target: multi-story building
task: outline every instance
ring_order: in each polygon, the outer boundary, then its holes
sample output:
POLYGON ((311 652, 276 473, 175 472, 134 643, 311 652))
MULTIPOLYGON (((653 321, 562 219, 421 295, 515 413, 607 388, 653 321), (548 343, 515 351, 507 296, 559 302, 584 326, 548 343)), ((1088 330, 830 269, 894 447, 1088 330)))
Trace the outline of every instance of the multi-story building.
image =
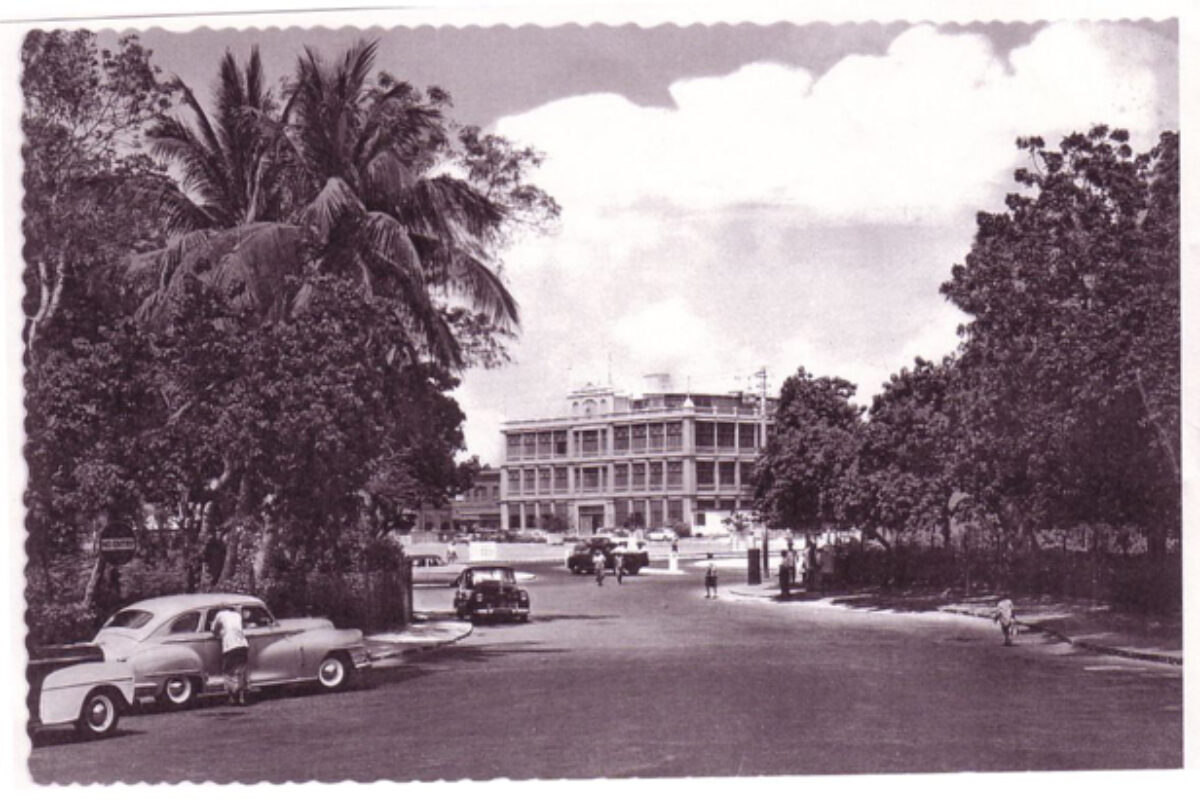
POLYGON ((501 470, 485 466, 479 470, 472 485, 471 489, 456 497, 451 506, 455 529, 468 530, 482 528, 498 528, 502 527, 500 504, 501 470))
POLYGON ((568 412, 558 417, 511 421, 503 426, 506 455, 501 467, 501 520, 511 530, 540 526, 546 514, 556 514, 581 533, 591 533, 601 527, 639 523, 649 528, 684 523, 701 533, 716 526, 723 514, 749 507, 752 498, 751 471, 774 413, 776 402, 742 394, 704 394, 669 392, 669 376, 647 377, 658 390, 634 398, 601 386, 588 386, 567 396, 568 412))

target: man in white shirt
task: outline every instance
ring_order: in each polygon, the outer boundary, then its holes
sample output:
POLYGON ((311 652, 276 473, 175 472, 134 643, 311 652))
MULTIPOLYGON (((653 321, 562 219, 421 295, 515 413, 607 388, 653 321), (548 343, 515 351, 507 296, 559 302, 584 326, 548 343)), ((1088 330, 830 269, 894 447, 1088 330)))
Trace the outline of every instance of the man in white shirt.
POLYGON ((245 705, 248 686, 248 643, 245 636, 241 611, 238 607, 228 607, 219 612, 213 622, 212 630, 222 641, 222 669, 226 688, 231 704, 245 705))

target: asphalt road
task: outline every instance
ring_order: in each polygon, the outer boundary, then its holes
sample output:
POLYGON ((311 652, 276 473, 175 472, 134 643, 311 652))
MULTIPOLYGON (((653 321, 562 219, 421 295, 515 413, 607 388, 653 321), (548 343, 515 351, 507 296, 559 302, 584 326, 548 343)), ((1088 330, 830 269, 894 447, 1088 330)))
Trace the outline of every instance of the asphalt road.
MULTIPOLYGON (((118 737, 86 744, 46 735, 30 753, 30 771, 37 782, 328 781, 716 776, 833 773, 1169 768, 1182 766, 1182 683, 1179 669, 1085 654, 1028 634, 1006 649, 997 630, 985 621, 950 616, 872 614, 802 603, 783 604, 732 598, 705 600, 699 571, 678 577, 644 575, 601 586, 548 564, 530 564, 534 619, 528 624, 479 626, 464 642, 421 655, 399 669, 375 672, 357 690, 333 695, 294 693, 271 696, 245 709, 212 704, 181 713, 140 713, 124 718, 118 737)), ((417 608, 449 609, 451 589, 420 590, 417 608)))

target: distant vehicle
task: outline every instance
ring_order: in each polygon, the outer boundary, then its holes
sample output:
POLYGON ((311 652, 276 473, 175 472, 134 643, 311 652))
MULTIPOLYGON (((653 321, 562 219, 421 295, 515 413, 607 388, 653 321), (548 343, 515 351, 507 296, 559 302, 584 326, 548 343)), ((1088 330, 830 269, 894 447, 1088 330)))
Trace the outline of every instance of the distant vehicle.
POLYGON ((631 535, 629 531, 623 528, 607 527, 602 527, 596 531, 596 536, 601 536, 611 538, 623 538, 631 535))
POLYGON ((547 543, 549 536, 545 530, 535 528, 522 531, 517 534, 520 541, 539 543, 547 543))
POLYGON ((117 612, 103 625, 93 641, 108 662, 126 662, 132 667, 136 697, 153 697, 166 707, 183 708, 202 695, 223 692, 224 683, 221 671, 221 643, 212 630, 213 620, 222 609, 240 609, 249 646, 249 682, 252 687, 267 687, 314 681, 324 690, 333 691, 348 686, 358 670, 370 665, 361 630, 336 628, 325 618, 298 618, 277 620, 260 599, 242 594, 200 593, 160 597, 137 602, 117 612))
POLYGON ((630 538, 610 539, 602 536, 598 536, 576 544, 567 559, 567 567, 574 574, 595 574, 594 554, 598 550, 603 554, 605 569, 614 570, 617 558, 623 558, 625 573, 637 575, 642 568, 649 565, 649 555, 642 543, 630 538))
POLYGON ((464 564, 452 563, 438 554, 432 553, 418 553, 409 555, 412 563, 412 580, 414 585, 428 585, 453 586, 461 573, 465 568, 464 564))
POLYGON ((82 739, 96 739, 110 736, 116 732, 121 715, 135 703, 135 679, 132 667, 123 662, 106 662, 102 650, 91 643, 42 647, 31 649, 26 671, 28 685, 27 702, 29 713, 28 731, 31 735, 45 729, 71 726, 82 739))
POLYGON ((467 568, 459 575, 454 601, 455 612, 459 619, 469 619, 473 622, 482 618, 504 618, 528 622, 530 611, 530 600, 528 591, 517 586, 515 573, 512 567, 497 565, 480 565, 467 568))
POLYGON ((669 527, 659 527, 649 531, 646 535, 647 541, 676 541, 679 537, 675 530, 669 527))

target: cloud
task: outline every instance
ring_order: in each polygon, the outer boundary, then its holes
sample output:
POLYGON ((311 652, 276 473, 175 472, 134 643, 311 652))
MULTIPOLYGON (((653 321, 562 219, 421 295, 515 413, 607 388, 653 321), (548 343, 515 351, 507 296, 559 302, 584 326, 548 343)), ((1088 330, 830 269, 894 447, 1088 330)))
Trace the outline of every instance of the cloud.
POLYGON ((1172 57, 1159 37, 1141 29, 1104 24, 1073 23, 1049 26, 1003 60, 983 35, 940 32, 930 25, 916 26, 896 38, 885 55, 847 57, 817 79, 804 69, 764 63, 748 65, 727 76, 682 80, 670 86, 675 110, 640 107, 614 94, 568 98, 498 123, 500 132, 536 144, 549 155, 541 180, 570 208, 599 210, 665 203, 683 210, 713 210, 738 205, 788 205, 825 220, 886 221, 943 220, 964 207, 989 203, 989 184, 1005 177, 1013 162, 1016 135, 1063 132, 1103 121, 1141 133, 1143 144, 1170 121, 1173 105, 1161 99, 1173 89, 1172 57))
POLYGON ((523 241, 506 257, 512 288, 522 304, 525 326, 514 367, 470 375, 467 391, 505 419, 551 413, 571 385, 608 378, 634 386, 640 374, 664 370, 722 391, 766 363, 776 385, 799 365, 856 382, 862 404, 917 353, 934 360, 954 348, 959 313, 939 296, 938 285, 970 249, 976 210, 999 210, 1021 156, 1013 146, 1019 135, 1041 134, 1052 146, 1062 134, 1101 122, 1130 129, 1139 150, 1151 146, 1160 129, 1176 127, 1175 45, 1141 28, 1117 24, 1064 23, 1043 27, 1028 44, 999 56, 985 36, 916 25, 897 37, 884 54, 847 56, 822 75, 773 63, 750 64, 728 75, 678 81, 669 87, 675 108, 641 107, 611 93, 566 98, 496 123, 498 132, 544 151, 547 159, 535 179, 563 205, 562 230, 554 237, 523 241))

